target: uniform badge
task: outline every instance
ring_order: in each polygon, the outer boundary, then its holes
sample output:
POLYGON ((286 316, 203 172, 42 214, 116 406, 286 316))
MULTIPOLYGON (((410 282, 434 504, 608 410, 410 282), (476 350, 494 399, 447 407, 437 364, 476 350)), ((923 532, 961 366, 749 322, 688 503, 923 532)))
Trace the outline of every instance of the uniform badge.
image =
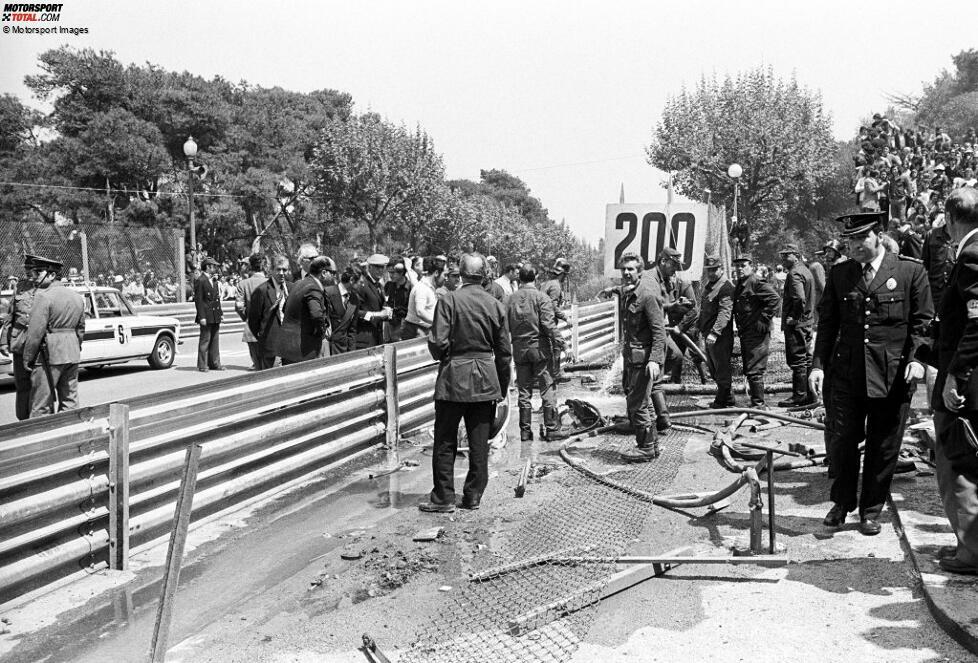
POLYGON ((885 285, 887 289, 891 291, 895 289, 897 287, 897 283, 895 279, 894 278, 890 278, 886 281, 885 285))
POLYGON ((970 300, 967 304, 967 319, 978 319, 978 300, 970 300))

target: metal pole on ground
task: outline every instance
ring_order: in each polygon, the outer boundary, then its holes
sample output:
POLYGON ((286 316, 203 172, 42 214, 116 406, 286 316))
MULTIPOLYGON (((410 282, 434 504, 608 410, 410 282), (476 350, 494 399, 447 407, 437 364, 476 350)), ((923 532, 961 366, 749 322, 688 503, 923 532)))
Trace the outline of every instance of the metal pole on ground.
POLYGON ((129 418, 129 405, 112 403, 109 410, 109 568, 115 570, 128 570, 129 544, 129 451, 130 441, 129 418))
POLYGON ((172 609, 179 578, 183 552, 187 537, 199 463, 202 447, 201 443, 194 443, 187 449, 185 465, 175 510, 174 527, 171 534, 162 586, 162 592, 158 609, 151 646, 151 663, 162 663, 165 659, 169 627, 172 617, 172 609))
POLYGON ((385 344, 383 357, 384 361, 386 413, 386 447, 393 455, 393 461, 394 465, 399 465, 399 409, 397 371, 397 350, 395 344, 385 344))

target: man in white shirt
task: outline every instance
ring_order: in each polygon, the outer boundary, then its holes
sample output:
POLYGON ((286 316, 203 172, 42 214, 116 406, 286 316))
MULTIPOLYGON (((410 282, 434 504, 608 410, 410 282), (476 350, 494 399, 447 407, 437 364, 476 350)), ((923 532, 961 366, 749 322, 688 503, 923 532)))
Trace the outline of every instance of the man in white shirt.
POLYGON ((519 289, 518 278, 519 268, 517 264, 509 263, 505 265, 500 277, 494 280, 503 290, 505 296, 503 301, 504 305, 508 301, 509 297, 519 289))
POLYGON ((437 257, 431 256, 423 258, 423 267, 425 274, 411 291, 408 304, 408 309, 402 329, 401 338, 405 340, 426 336, 434 318, 434 310, 438 300, 435 290, 442 285, 444 280, 444 269, 437 257))

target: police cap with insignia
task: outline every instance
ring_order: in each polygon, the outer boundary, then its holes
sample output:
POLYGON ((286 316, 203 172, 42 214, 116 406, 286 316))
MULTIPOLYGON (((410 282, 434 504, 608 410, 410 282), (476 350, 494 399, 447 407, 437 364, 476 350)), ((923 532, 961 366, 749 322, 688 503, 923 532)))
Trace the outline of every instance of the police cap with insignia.
POLYGON ((865 212, 863 213, 851 214, 838 217, 837 220, 843 224, 843 228, 841 234, 844 237, 851 237, 865 233, 878 227, 886 223, 887 212, 865 212))
POLYGON ((63 266, 63 262, 43 257, 29 254, 25 256, 25 268, 31 269, 32 268, 41 271, 52 271, 56 272, 60 271, 63 266))
POLYGON ((733 263, 742 262, 754 262, 750 253, 742 253, 736 257, 732 261, 733 263))
POLYGON ((662 249, 659 255, 659 260, 666 259, 672 260, 678 263, 682 264, 682 254, 676 249, 672 247, 666 247, 662 249))
POLYGON ((704 269, 710 270, 719 269, 723 266, 722 265, 719 259, 715 257, 707 257, 704 262, 704 269))

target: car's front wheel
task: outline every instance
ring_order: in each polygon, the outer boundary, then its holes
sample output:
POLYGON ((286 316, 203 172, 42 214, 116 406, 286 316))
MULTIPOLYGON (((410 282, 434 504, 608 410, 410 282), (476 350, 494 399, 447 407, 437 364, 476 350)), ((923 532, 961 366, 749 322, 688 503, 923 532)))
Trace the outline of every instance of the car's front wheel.
POLYGON ((161 335, 156 341, 152 353, 148 356, 148 361, 151 367, 155 369, 164 369, 168 368, 172 365, 175 358, 175 346, 172 337, 165 335, 161 335))

